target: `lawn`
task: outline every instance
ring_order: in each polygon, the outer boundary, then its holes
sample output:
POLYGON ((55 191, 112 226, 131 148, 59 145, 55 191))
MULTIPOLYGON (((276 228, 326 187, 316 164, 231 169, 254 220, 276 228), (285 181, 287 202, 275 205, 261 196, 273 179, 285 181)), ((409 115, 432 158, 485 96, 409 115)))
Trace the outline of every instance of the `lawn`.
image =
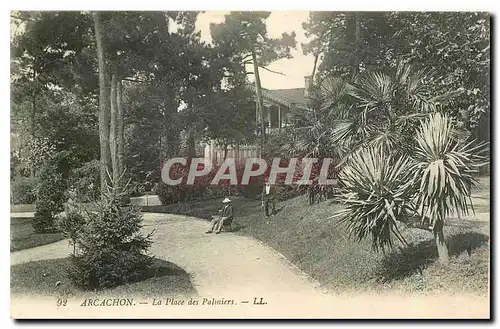
POLYGON ((239 222, 243 227, 239 233, 256 237, 283 254, 292 262, 332 291, 365 290, 380 291, 384 289, 403 292, 416 291, 477 292, 483 294, 487 293, 488 277, 489 251, 487 245, 488 237, 481 229, 464 226, 448 225, 445 230, 452 258, 449 270, 440 269, 440 265, 436 263, 437 255, 431 233, 419 229, 403 227, 402 232, 411 246, 404 248, 399 245, 385 254, 372 251, 370 241, 355 242, 346 235, 345 228, 336 221, 329 218, 341 205, 325 203, 308 207, 305 198, 297 198, 282 203, 278 209, 283 209, 268 223, 259 215, 243 216, 239 222))
POLYGON ((34 232, 32 225, 32 218, 15 217, 10 219, 10 230, 11 238, 10 251, 16 251, 24 249, 31 248, 55 242, 64 239, 63 234, 59 232, 53 233, 48 233, 38 234, 34 232))
POLYGON ((145 298, 171 296, 192 296, 196 295, 196 291, 192 284, 188 273, 173 263, 158 259, 156 259, 153 265, 141 281, 122 285, 112 289, 108 289, 94 292, 83 291, 74 286, 67 278, 65 272, 69 265, 69 260, 65 258, 60 259, 47 260, 32 262, 16 265, 11 267, 11 294, 18 295, 42 296, 73 297, 93 297, 103 296, 145 298))
MULTIPOLYGON (((470 293, 488 295, 489 284, 489 179, 481 179, 482 184, 473 192, 476 215, 460 220, 453 218, 446 220, 445 233, 448 242, 451 259, 447 268, 440 265, 437 261, 437 252, 430 232, 402 225, 401 229, 410 246, 404 248, 399 245, 384 254, 373 251, 369 241, 356 242, 348 237, 344 227, 330 217, 342 206, 329 201, 311 206, 307 204, 305 196, 300 196, 277 204, 278 213, 269 220, 262 215, 259 201, 236 197, 232 198, 235 209, 235 217, 234 224, 236 233, 255 237, 281 253, 300 268, 333 292, 343 292, 352 290, 380 292, 386 290, 391 292, 454 293, 470 293)), ((210 200, 178 205, 143 207, 144 211, 162 212, 184 214, 208 219, 222 205, 217 201, 210 200)))

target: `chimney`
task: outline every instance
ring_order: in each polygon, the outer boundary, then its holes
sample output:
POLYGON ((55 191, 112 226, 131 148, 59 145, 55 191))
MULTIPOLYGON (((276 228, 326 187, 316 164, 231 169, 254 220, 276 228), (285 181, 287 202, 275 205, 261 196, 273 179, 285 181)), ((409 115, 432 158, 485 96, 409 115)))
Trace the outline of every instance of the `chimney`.
POLYGON ((312 87, 312 76, 306 76, 304 77, 305 83, 304 96, 307 97, 308 97, 310 88, 312 87))

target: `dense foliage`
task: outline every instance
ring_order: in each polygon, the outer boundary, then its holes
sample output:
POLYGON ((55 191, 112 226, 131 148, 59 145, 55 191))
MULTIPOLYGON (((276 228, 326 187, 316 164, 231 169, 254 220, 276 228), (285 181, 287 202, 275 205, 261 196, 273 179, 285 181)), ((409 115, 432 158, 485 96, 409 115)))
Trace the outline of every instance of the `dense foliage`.
POLYGON ((139 209, 134 206, 123 206, 121 200, 126 193, 125 188, 118 189, 112 185, 104 194, 104 198, 97 203, 94 209, 84 212, 84 223, 81 227, 76 244, 76 251, 70 256, 71 264, 68 274, 73 283, 84 289, 99 289, 112 287, 122 284, 135 281, 142 277, 154 259, 145 253, 151 244, 151 234, 145 235, 141 234, 142 220, 142 215, 139 209))
POLYGON ((45 163, 39 171, 37 178, 36 193, 36 199, 35 203, 36 207, 36 211, 33 220, 33 227, 36 233, 49 232, 55 230, 54 220, 56 215, 63 211, 63 207, 66 197, 65 193, 66 187, 66 182, 61 172, 58 159, 52 159, 45 163))
POLYGON ((99 164, 97 160, 93 160, 83 164, 83 165, 72 170, 70 173, 69 181, 70 185, 74 191, 74 197, 77 201, 82 202, 91 202, 97 199, 100 194, 99 177, 99 164))
POLYGON ((390 154, 388 150, 383 147, 370 147, 357 152, 350 158, 349 162, 340 174, 340 178, 345 185, 348 193, 342 196, 346 208, 336 214, 346 223, 350 234, 359 241, 365 238, 371 238, 374 249, 393 247, 393 236, 404 242, 404 239, 398 229, 397 221, 405 220, 408 214, 412 215, 415 211, 410 202, 412 196, 411 192, 413 175, 412 169, 413 165, 409 158, 396 158, 390 154))
MULTIPOLYGON (((343 197, 346 207, 342 217, 352 235, 358 239, 371 236, 375 249, 391 246, 394 237, 404 240, 397 230, 397 222, 416 217, 434 232, 440 256, 446 257, 442 226, 444 218, 452 213, 467 214, 470 207, 470 190, 485 146, 475 141, 489 141, 490 97, 490 14, 477 12, 312 12, 303 26, 310 41, 302 46, 305 54, 314 54, 313 84, 307 104, 292 114, 293 127, 283 128, 283 134, 265 140, 259 72, 278 59, 289 58, 296 44, 295 33, 283 33, 280 38, 270 38, 266 24, 271 12, 232 12, 226 15, 223 22, 209 26, 213 44, 205 43, 196 27, 199 12, 12 12, 12 23, 18 27, 11 33, 11 132, 13 149, 11 153, 11 202, 35 202, 37 209, 33 224, 37 232, 53 230, 55 217, 62 211, 69 186, 78 202, 90 202, 101 198, 96 210, 82 217, 73 209, 56 223, 76 245, 71 276, 79 286, 99 288, 133 281, 151 260, 145 254, 150 241, 139 234, 141 216, 136 209, 122 206, 131 189, 121 190, 124 178, 130 178, 136 194, 149 193, 156 188, 163 204, 202 198, 239 194, 256 195, 261 187, 231 186, 228 181, 215 186, 210 184, 217 168, 194 184, 165 185, 161 181, 161 166, 166 159, 176 156, 198 157, 200 142, 210 140, 223 148, 260 141, 264 157, 278 153, 291 157, 333 158, 348 193, 343 197), (249 88, 248 75, 254 74, 255 88, 249 88), (249 64, 253 65, 253 72, 246 72, 249 64)), ((284 198, 297 194, 300 189, 282 188, 284 198)), ((187 168, 177 168, 178 174, 187 177, 187 168)))
POLYGON ((18 177, 12 181, 10 186, 11 194, 11 204, 33 204, 36 199, 35 186, 36 188, 36 179, 34 178, 22 177, 18 177))
POLYGON ((454 105, 447 109, 481 140, 489 140, 490 90, 490 14, 482 12, 311 12, 308 21, 303 23, 306 34, 313 39, 302 47, 304 52, 313 54, 321 58, 316 74, 318 79, 332 75, 352 79, 365 71, 383 70, 396 66, 398 61, 410 62, 418 68, 432 68, 440 79, 440 83, 430 85, 432 94, 439 95, 447 91, 460 93, 454 100, 454 105))

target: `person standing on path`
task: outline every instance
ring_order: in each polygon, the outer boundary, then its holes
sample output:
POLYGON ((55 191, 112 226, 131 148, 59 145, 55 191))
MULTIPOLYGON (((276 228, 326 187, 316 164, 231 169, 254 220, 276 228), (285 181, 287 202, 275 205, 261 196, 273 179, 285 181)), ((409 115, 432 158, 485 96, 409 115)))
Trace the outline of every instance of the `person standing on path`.
POLYGON ((212 220, 211 223, 211 229, 206 232, 207 234, 211 233, 215 231, 216 234, 219 234, 225 222, 232 221, 234 216, 234 212, 233 207, 229 198, 225 198, 222 202, 223 202, 224 206, 220 211, 220 215, 212 220))
POLYGON ((276 202, 274 190, 270 184, 267 178, 266 177, 263 193, 263 203, 265 214, 267 217, 271 215, 274 215, 276 211, 276 202), (270 208, 272 208, 272 210, 270 213, 270 208))

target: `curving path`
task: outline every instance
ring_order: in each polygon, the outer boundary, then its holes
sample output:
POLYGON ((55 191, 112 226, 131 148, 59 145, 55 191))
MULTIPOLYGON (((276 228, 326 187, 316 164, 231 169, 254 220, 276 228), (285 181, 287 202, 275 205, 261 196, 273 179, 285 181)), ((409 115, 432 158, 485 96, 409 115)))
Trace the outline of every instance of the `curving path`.
MULTIPOLYGON (((280 254, 255 239, 230 233, 212 234, 204 234, 210 224, 206 221, 181 215, 146 213, 144 217, 144 232, 156 231, 153 237, 154 242, 150 250, 156 257, 170 261, 185 269, 192 277, 192 281, 200 298, 234 300, 239 306, 154 309, 150 307, 131 309, 125 314, 119 308, 106 310, 109 317, 142 318, 168 318, 172 317, 191 318, 392 318, 417 318, 421 317, 438 318, 461 318, 480 317, 487 318, 489 314, 489 303, 487 298, 473 298, 469 296, 423 296, 419 295, 405 296, 369 294, 351 295, 338 295, 328 294, 320 288, 318 283, 311 279, 290 263, 280 254), (261 296, 268 305, 254 305, 254 298, 260 301, 261 296)), ((11 253, 11 265, 37 260, 66 257, 72 249, 66 240, 55 243, 11 253)), ((89 317, 100 316, 89 309, 89 317)), ((82 314, 77 307, 73 316, 82 314)), ((51 315, 40 311, 39 317, 51 315)), ((61 313, 54 313, 58 318, 61 313)))
MULTIPOLYGON (((154 230, 153 242, 150 252, 158 258, 170 261, 183 268, 192 275, 192 282, 200 295, 220 295, 225 293, 236 294, 247 293, 257 296, 270 293, 309 292, 316 292, 319 284, 310 279, 297 268, 290 263, 280 254, 255 239, 226 232, 217 235, 203 233, 209 228, 209 223, 203 220, 181 215, 145 213, 143 230, 147 233, 154 230)), ((62 258, 67 256, 72 249, 67 240, 11 253, 11 265, 19 264, 38 260, 62 258)))
POLYGON ((154 242, 150 250, 157 257, 171 261, 180 266, 193 275, 193 282, 200 295, 208 295, 226 293, 242 293, 261 294, 293 292, 301 293, 314 291, 318 284, 310 279, 281 255, 254 238, 223 232, 217 235, 204 233, 209 227, 209 222, 180 215, 145 214, 145 223, 144 228, 146 232, 155 229, 154 242))

